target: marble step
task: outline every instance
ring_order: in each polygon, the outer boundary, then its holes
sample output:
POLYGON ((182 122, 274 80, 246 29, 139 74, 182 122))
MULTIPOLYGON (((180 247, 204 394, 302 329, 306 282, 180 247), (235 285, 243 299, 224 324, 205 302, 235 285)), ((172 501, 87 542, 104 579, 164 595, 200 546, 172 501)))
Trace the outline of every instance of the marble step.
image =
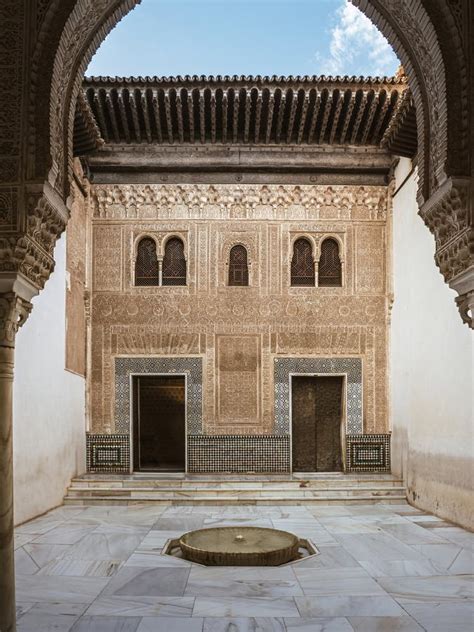
POLYGON ((345 497, 327 495, 319 497, 289 498, 286 496, 266 498, 251 497, 245 496, 241 497, 231 496, 203 497, 197 496, 185 498, 168 498, 164 499, 152 498, 133 499, 124 497, 120 498, 106 495, 101 496, 75 497, 66 496, 63 504, 70 505, 131 505, 143 503, 159 505, 209 505, 213 506, 226 505, 284 505, 341 504, 406 504, 406 493, 398 495, 392 495, 384 497, 360 495, 356 497, 345 497))
POLYGON ((141 480, 133 479, 129 480, 90 479, 79 478, 72 481, 70 488, 75 489, 100 488, 113 489, 184 489, 189 490, 212 489, 246 489, 250 490, 283 489, 291 490, 306 489, 348 489, 352 487, 363 488, 372 488, 376 487, 385 488, 403 487, 403 481, 399 479, 381 480, 377 479, 363 480, 357 480, 346 478, 339 480, 293 480, 261 481, 257 480, 249 481, 244 480, 240 481, 234 480, 224 481, 168 480, 141 480))
POLYGON ((370 487, 364 488, 353 486, 342 488, 323 489, 300 488, 296 489, 276 488, 249 489, 236 487, 231 489, 213 488, 128 488, 86 487, 73 486, 69 488, 68 494, 72 496, 89 495, 103 495, 103 494, 135 497, 145 495, 180 496, 213 495, 217 496, 222 495, 230 496, 235 495, 273 496, 314 497, 329 494, 342 496, 358 494, 362 493, 366 495, 388 495, 399 494, 405 490, 402 486, 392 487, 370 487))

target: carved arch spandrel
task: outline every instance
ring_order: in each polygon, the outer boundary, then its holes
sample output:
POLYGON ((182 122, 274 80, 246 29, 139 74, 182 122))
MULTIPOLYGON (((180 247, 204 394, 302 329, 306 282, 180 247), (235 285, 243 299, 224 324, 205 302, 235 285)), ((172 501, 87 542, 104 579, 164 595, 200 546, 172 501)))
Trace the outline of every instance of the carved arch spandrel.
MULTIPOLYGON (((419 203, 423 205, 423 218, 433 206, 432 197, 449 177, 471 177, 469 147, 469 90, 467 56, 469 52, 469 2, 465 0, 377 0, 350 0, 375 23, 389 40, 403 62, 417 105, 420 142, 419 166, 421 171, 419 203)), ((115 24, 137 4, 139 0, 53 0, 33 18, 35 35, 28 83, 30 87, 28 109, 28 177, 42 178, 49 167, 49 179, 64 200, 68 197, 70 175, 72 170, 71 151, 75 100, 80 89, 82 75, 92 55, 115 24), (49 125, 45 114, 49 105, 49 125)), ((437 254, 437 261, 443 260, 443 275, 448 282, 452 281, 449 270, 461 269, 460 275, 474 265, 474 255, 458 260, 458 254, 472 246, 473 221, 472 216, 453 243, 445 244, 443 254, 437 254)), ((451 194, 444 188, 442 195, 447 202, 444 214, 449 213, 451 194)), ((432 231, 433 224, 428 219, 427 224, 432 231)))

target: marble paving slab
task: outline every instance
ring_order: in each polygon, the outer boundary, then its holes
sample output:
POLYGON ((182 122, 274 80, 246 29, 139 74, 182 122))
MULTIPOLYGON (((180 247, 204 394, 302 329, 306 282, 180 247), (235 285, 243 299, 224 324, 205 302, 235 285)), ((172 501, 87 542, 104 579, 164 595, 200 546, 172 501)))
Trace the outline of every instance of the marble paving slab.
POLYGON ((193 616, 210 617, 288 617, 300 616, 294 599, 290 598, 239 598, 227 597, 223 598, 201 597, 197 597, 194 605, 193 616))
POLYGON ((188 632, 339 632, 471 632, 474 627, 474 608, 472 604, 473 535, 407 505, 381 503, 376 505, 347 505, 279 506, 274 504, 245 506, 155 506, 136 504, 127 507, 98 505, 59 508, 22 526, 17 534, 18 632, 188 632), (294 532, 299 537, 310 535, 320 553, 292 565, 276 568, 252 567, 202 567, 162 553, 165 542, 191 529, 221 525, 273 526, 294 532))
POLYGON ((360 616, 383 616, 388 617, 404 615, 404 611, 394 599, 388 596, 356 596, 334 595, 325 595, 318 598, 312 596, 296 597, 295 602, 302 617, 337 617, 360 616))
POLYGON ((413 545, 412 548, 420 553, 439 567, 447 570, 454 562, 462 550, 459 546, 452 543, 447 544, 437 544, 413 545))
POLYGON ((90 577, 85 578, 81 577, 74 577, 25 575, 17 574, 17 585, 16 592, 18 601, 33 601, 37 602, 41 601, 67 603, 76 603, 83 604, 91 603, 106 586, 109 580, 100 578, 90 577))
POLYGON ((244 598, 274 598, 304 595, 303 589, 296 579, 292 581, 284 580, 255 580, 243 579, 230 581, 219 578, 214 579, 198 580, 194 582, 191 578, 187 585, 185 594, 215 598, 231 595, 237 599, 244 598))
POLYGON ((129 596, 183 596, 190 571, 190 568, 184 568, 166 567, 156 568, 124 567, 111 579, 102 595, 129 596))
POLYGON ((71 632, 136 632, 141 621, 139 617, 107 617, 83 616, 72 628, 71 632))
POLYGON ((203 629, 204 619, 196 617, 192 618, 177 617, 173 618, 164 616, 160 617, 147 617, 143 618, 136 632, 202 632, 203 629))
POLYGON ((354 632, 424 632, 424 629, 415 620, 408 616, 403 616, 399 617, 349 617, 349 621, 354 632))
POLYGON ((240 617, 240 618, 204 618, 203 632, 286 632, 287 629, 282 618, 261 617, 251 618, 240 617))
POLYGON ((195 598, 186 596, 184 597, 146 597, 100 596, 92 604, 88 610, 89 614, 93 615, 138 616, 146 617, 153 616, 162 616, 167 618, 178 617, 191 617, 194 606, 195 598))
POLYGON ((407 600, 403 599, 398 601, 406 612, 414 619, 428 632, 471 632, 474 628, 474 603, 471 601, 451 601, 447 600, 439 602, 435 601, 427 601, 407 600))
POLYGON ((398 599, 402 598, 442 600, 453 600, 474 599, 474 575, 462 575, 458 576, 411 577, 397 578, 379 578, 378 582, 385 591, 398 599))
POLYGON ((303 589, 305 595, 346 595, 350 596, 377 595, 383 595, 385 591, 369 575, 363 568, 347 568, 327 569, 301 568, 295 567, 295 574, 298 581, 303 589))
POLYGON ((40 614, 29 612, 22 617, 18 623, 17 628, 17 632, 41 632, 47 630, 58 632, 69 632, 79 617, 72 615, 58 615, 40 614))
POLYGON ((284 619, 287 632, 353 632, 353 628, 347 619, 342 617, 337 617, 325 618, 320 617, 316 618, 308 618, 292 619, 286 618, 284 619))

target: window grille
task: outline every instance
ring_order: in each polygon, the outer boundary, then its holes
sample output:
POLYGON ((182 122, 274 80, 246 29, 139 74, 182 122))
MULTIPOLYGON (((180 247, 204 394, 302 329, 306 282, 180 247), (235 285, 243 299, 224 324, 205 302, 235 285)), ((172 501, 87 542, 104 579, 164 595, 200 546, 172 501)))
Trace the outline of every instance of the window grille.
POLYGON ((159 273, 157 256, 156 251, 156 245, 153 239, 146 237, 141 239, 138 245, 135 266, 135 286, 155 286, 159 285, 159 273))
POLYGON ((229 286, 248 286, 249 282, 248 268, 247 255, 247 251, 245 247, 241 245, 232 246, 229 257, 229 277, 228 282, 229 286))
POLYGON ((162 284, 165 285, 176 285, 174 286, 186 285, 186 262, 184 254, 184 246, 182 241, 178 238, 171 238, 166 244, 163 262, 162 279, 162 284))
POLYGON ((327 238, 322 242, 321 249, 321 254, 319 262, 318 277, 318 285, 322 287, 342 286, 342 268, 339 253, 339 245, 335 239, 327 238))
POLYGON ((312 247, 309 241, 303 237, 295 241, 293 249, 293 255, 291 263, 291 286, 315 286, 315 269, 314 265, 312 247))

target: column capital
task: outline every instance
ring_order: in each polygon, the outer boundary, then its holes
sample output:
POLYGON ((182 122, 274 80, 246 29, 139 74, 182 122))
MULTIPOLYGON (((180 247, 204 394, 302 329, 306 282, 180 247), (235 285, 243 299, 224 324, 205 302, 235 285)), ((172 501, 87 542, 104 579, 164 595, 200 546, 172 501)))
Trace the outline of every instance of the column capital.
POLYGON ((0 347, 14 348, 16 334, 21 326, 25 323, 31 311, 32 307, 31 303, 20 296, 12 292, 0 294, 0 347))

